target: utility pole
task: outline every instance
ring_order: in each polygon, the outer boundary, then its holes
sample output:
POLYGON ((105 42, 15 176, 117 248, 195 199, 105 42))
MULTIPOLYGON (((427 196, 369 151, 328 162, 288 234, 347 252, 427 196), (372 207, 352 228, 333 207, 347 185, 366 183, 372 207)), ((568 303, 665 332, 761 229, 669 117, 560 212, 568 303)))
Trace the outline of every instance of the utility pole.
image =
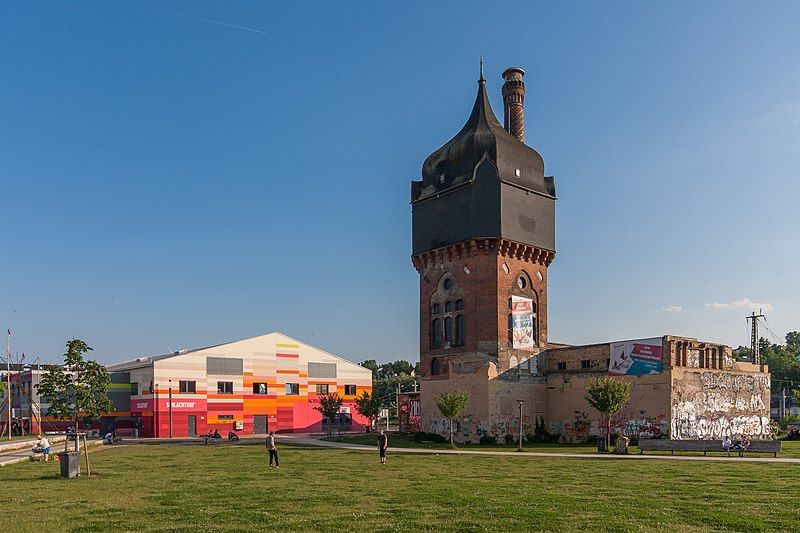
POLYGON ((786 398, 786 390, 785 386, 784 386, 781 392, 780 413, 780 419, 782 422, 785 418, 786 398))
POLYGON ((522 411, 524 400, 517 399, 517 402, 519 406, 519 440, 518 447, 517 451, 522 452, 523 450, 523 440, 522 417, 522 411))
POLYGON ((751 328, 751 347, 753 360, 753 364, 760 365, 759 335, 758 334, 758 318, 764 318, 761 308, 758 315, 756 315, 754 310, 751 315, 745 318, 752 321, 751 328))
POLYGON ((9 328, 7 331, 7 390, 6 394, 8 403, 8 417, 7 422, 8 436, 8 440, 12 440, 11 426, 12 410, 11 381, 11 370, 10 366, 11 358, 11 339, 12 333, 9 328))

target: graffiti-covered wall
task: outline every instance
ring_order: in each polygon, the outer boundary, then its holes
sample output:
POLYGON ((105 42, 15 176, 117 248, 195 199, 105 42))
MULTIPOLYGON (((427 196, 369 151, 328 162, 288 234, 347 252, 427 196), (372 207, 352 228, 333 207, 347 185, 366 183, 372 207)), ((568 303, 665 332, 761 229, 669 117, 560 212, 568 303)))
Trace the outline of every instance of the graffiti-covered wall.
MULTIPOLYGON (((697 370, 674 368, 672 381, 670 437, 674 439, 721 439, 727 435, 735 438, 744 435, 754 438, 770 438, 770 374, 763 372, 746 371, 697 370)), ((740 367, 753 365, 738 363, 740 367)))

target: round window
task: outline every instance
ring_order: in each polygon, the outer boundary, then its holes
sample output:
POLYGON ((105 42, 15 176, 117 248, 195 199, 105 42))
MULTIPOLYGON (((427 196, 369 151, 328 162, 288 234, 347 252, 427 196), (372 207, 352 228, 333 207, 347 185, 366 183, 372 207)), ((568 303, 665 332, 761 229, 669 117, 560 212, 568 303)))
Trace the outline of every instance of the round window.
POLYGON ((519 276, 517 282, 517 286, 521 289, 522 289, 526 288, 527 284, 527 280, 523 277, 525 276, 519 276))
POLYGON ((453 283, 452 279, 449 278, 444 281, 444 288, 445 290, 449 290, 452 288, 453 284, 453 283))

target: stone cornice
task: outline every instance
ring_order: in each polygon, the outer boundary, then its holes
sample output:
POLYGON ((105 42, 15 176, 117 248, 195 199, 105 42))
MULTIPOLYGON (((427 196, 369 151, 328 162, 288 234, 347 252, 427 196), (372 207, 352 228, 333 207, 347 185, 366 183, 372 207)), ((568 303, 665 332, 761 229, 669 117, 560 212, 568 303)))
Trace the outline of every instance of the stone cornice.
POLYGON ((540 265, 547 267, 551 264, 555 256, 555 252, 547 250, 530 245, 504 239, 475 239, 464 241, 412 256, 412 263, 416 270, 420 273, 433 264, 462 259, 479 255, 497 255, 540 265))

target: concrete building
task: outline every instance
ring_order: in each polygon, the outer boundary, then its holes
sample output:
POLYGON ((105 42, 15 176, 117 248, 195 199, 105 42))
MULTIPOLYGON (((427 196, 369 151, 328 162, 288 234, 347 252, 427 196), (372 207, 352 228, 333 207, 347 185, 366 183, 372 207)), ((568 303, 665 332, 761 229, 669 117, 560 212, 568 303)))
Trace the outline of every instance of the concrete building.
POLYGON ((461 131, 424 161, 421 180, 411 183, 412 225, 412 262, 419 274, 420 302, 420 430, 446 433, 449 426, 436 407, 433 399, 447 389, 467 390, 472 400, 459 423, 459 439, 474 441, 487 434, 501 437, 517 431, 520 423, 527 432, 538 422, 570 441, 597 432, 599 415, 584 400, 587 379, 613 373, 633 383, 631 402, 613 422, 618 431, 678 438, 715 438, 727 433, 761 437, 769 435, 769 370, 733 360, 730 347, 674 336, 583 346, 559 345, 548 340, 548 270, 556 255, 555 222, 556 189, 554 177, 546 176, 542 156, 525 143, 523 70, 514 66, 503 73, 504 127, 499 124, 489 102, 482 70, 472 111, 461 131), (522 421, 518 401, 523 401, 522 421))
POLYGON ((174 436, 200 435, 216 429, 226 436, 229 430, 244 434, 263 434, 271 430, 287 432, 300 431, 320 431, 327 426, 317 408, 321 394, 337 393, 345 399, 335 423, 338 429, 360 430, 369 422, 355 411, 355 396, 372 389, 372 375, 370 370, 277 332, 209 347, 181 351, 159 356, 143 357, 108 366, 113 381, 112 395, 117 411, 103 418, 105 423, 120 428, 130 427, 144 437, 161 437, 174 436))

